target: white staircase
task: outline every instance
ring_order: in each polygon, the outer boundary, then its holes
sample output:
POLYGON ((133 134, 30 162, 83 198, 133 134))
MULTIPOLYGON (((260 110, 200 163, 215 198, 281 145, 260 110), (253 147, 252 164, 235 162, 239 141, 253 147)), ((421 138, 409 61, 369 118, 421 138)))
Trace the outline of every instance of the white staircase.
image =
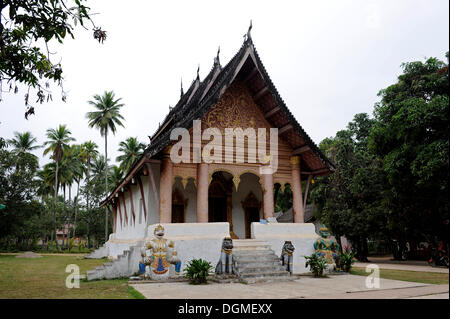
POLYGON ((233 258, 233 267, 236 275, 243 280, 248 282, 267 281, 285 279, 291 279, 289 272, 282 266, 279 258, 265 241, 252 239, 246 239, 244 240, 233 240, 233 250, 232 254, 233 258))
POLYGON ((129 250, 124 250, 122 254, 117 256, 117 259, 113 260, 86 272, 86 276, 88 281, 92 280, 105 279, 121 278, 125 277, 129 277, 136 273, 139 269, 138 265, 140 257, 140 246, 131 246, 129 250))

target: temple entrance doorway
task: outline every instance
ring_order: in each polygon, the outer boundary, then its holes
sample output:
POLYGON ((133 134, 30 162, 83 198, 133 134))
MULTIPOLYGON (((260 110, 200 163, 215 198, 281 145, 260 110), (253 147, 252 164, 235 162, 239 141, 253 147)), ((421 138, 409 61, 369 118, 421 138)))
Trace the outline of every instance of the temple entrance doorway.
POLYGON ((208 218, 209 222, 228 222, 230 225, 230 232, 233 238, 232 225, 232 217, 231 213, 232 209, 232 175, 226 172, 221 171, 213 173, 208 193, 208 218))
POLYGON ((260 214, 259 212, 261 207, 261 203, 257 198, 251 190, 243 202, 242 200, 242 206, 244 211, 245 219, 245 238, 250 240, 251 236, 251 223, 254 222, 259 222, 260 220, 260 214))
POLYGON ((177 189, 176 188, 173 192, 172 197, 172 218, 171 222, 174 223, 184 223, 185 221, 185 215, 187 204, 187 199, 185 200, 182 193, 177 189))

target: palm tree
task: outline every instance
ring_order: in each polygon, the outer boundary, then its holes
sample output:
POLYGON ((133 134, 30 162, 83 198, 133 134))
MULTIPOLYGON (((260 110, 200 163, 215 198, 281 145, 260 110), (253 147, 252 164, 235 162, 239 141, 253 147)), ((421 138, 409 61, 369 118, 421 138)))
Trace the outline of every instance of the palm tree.
MULTIPOLYGON (((81 145, 81 150, 80 155, 82 159, 86 166, 85 165, 86 184, 88 184, 90 180, 90 176, 92 160, 94 160, 97 158, 98 152, 97 150, 98 146, 97 144, 91 141, 87 141, 81 145)), ((90 209, 89 204, 89 190, 86 195, 87 197, 87 208, 88 214, 90 209)), ((74 230, 74 234, 75 236, 76 222, 76 214, 75 216, 74 230)), ((88 245, 89 247, 89 242, 88 245)))
POLYGON ((31 132, 23 132, 25 133, 14 132, 14 138, 8 140, 8 144, 9 144, 14 147, 13 148, 12 152, 17 155, 24 153, 28 153, 39 148, 40 147, 42 146, 37 145, 33 145, 37 143, 37 139, 33 136, 31 132))
MULTIPOLYGON (((71 193, 72 185, 77 179, 79 180, 83 174, 83 168, 80 156, 79 158, 80 146, 78 145, 71 145, 65 152, 60 163, 59 171, 60 173, 58 177, 63 188, 64 207, 65 217, 65 221, 64 225, 70 224, 71 214, 67 211, 66 206, 66 189, 68 186, 69 198, 69 205, 70 207, 72 198, 71 193)), ((69 238, 70 232, 68 232, 67 237, 67 244, 69 238)), ((62 236, 65 237, 65 231, 62 236)), ((64 243, 64 237, 63 240, 64 243)))
POLYGON ((121 182, 124 176, 124 171, 119 167, 115 165, 113 165, 112 168, 110 182, 111 182, 110 191, 113 191, 116 186, 121 182))
POLYGON ((125 140, 119 143, 119 152, 122 152, 122 155, 119 155, 115 160, 120 163, 120 166, 124 172, 128 172, 128 171, 135 162, 137 160, 138 160, 143 153, 145 146, 143 143, 138 142, 136 137, 130 137, 125 140))
MULTIPOLYGON (((119 113, 120 109, 125 104, 120 103, 121 98, 115 99, 115 95, 113 91, 108 92, 106 90, 102 96, 98 95, 94 95, 94 101, 88 101, 88 103, 94 106, 98 111, 89 112, 85 115, 89 121, 89 126, 94 127, 100 130, 100 133, 105 139, 105 197, 108 193, 108 183, 107 142, 107 138, 109 131, 115 135, 116 129, 116 125, 124 126, 120 120, 124 120, 123 116, 119 113)), ((105 206, 105 243, 108 239, 108 211, 105 206)))
MULTIPOLYGON (((31 154, 31 151, 36 150, 42 146, 36 145, 37 139, 33 136, 31 132, 23 132, 25 133, 14 132, 14 138, 7 140, 8 144, 13 146, 12 153, 19 157, 26 156, 31 156, 36 162, 38 161, 37 157, 33 154, 31 154)), ((19 164, 15 165, 18 169, 19 164)))
POLYGON ((64 151, 68 149, 70 141, 75 141, 75 139, 69 135, 72 133, 66 128, 66 125, 59 125, 57 129, 48 129, 46 134, 48 139, 43 145, 48 147, 44 151, 44 155, 46 155, 50 152, 52 152, 52 157, 55 162, 56 166, 55 170, 54 199, 55 203, 54 220, 54 232, 57 248, 58 246, 58 241, 56 235, 56 207, 58 188, 58 177, 59 163, 63 157, 64 151))

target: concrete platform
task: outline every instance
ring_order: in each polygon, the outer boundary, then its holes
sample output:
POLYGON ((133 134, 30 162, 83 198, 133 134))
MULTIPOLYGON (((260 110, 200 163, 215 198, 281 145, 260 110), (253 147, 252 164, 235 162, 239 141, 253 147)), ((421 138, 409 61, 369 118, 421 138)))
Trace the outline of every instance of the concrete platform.
POLYGON ((365 283, 366 277, 346 274, 347 275, 334 275, 327 278, 314 278, 310 276, 303 276, 299 279, 291 281, 278 281, 251 284, 231 283, 222 284, 216 283, 210 283, 206 285, 190 285, 186 282, 170 283, 132 284, 130 285, 149 299, 297 299, 301 298, 364 299, 428 298, 449 298, 449 285, 433 285, 385 279, 380 279, 380 289, 367 289, 365 283))

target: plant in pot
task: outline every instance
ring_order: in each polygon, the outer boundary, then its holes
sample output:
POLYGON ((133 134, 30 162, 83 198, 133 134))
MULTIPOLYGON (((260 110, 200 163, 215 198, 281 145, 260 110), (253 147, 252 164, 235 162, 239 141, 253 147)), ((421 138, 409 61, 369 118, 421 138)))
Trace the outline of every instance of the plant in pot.
POLYGON ((194 259, 190 261, 189 260, 188 264, 185 269, 184 268, 185 273, 184 277, 189 279, 190 284, 202 284, 207 283, 207 278, 208 280, 209 273, 213 267, 208 261, 200 259, 194 259))
POLYGON ((314 277, 322 277, 325 269, 327 268, 328 264, 325 258, 318 254, 314 253, 310 256, 304 256, 306 260, 305 268, 309 266, 312 273, 313 273, 314 277))
POLYGON ((354 262, 354 258, 355 254, 353 252, 346 250, 348 251, 343 252, 343 253, 341 256, 341 266, 343 271, 348 272, 349 272, 354 262))

